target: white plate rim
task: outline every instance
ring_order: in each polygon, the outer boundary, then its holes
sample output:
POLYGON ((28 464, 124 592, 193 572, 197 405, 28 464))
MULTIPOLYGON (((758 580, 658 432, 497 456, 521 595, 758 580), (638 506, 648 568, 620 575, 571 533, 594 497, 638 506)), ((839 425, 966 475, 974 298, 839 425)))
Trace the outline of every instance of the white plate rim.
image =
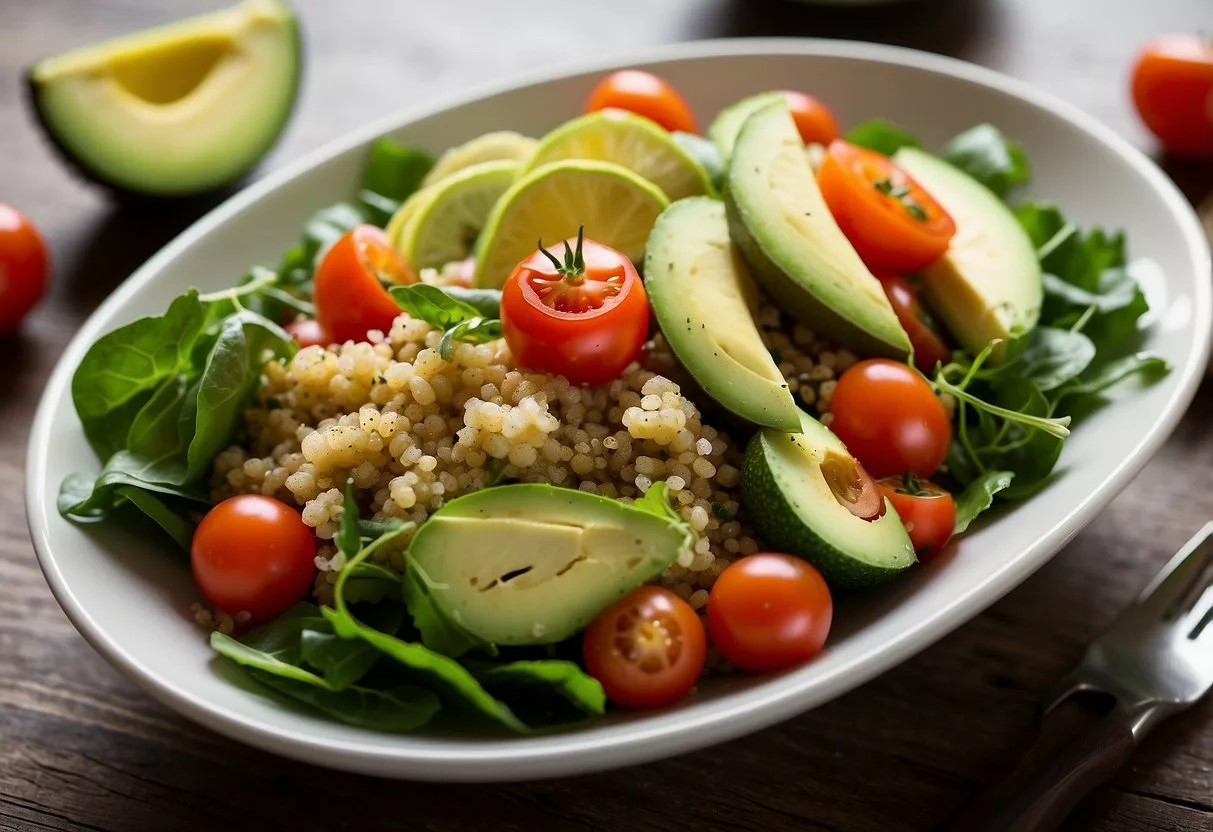
POLYGON ((90 316, 59 358, 36 410, 27 452, 26 508, 36 556, 55 598, 86 641, 122 674, 165 705, 223 735, 290 758, 361 773, 442 781, 502 781, 562 776, 650 761, 733 739, 795 716, 854 688, 923 650, 1009 592, 1069 542, 1141 469, 1173 431, 1194 395, 1208 360, 1213 319, 1213 282, 1196 282, 1194 300, 1195 341, 1160 420, 1126 455, 1099 491, 1077 504, 1053 531, 1001 569, 993 571, 972 592, 904 630, 898 639, 856 656, 829 675, 815 678, 811 696, 804 696, 797 672, 771 680, 756 690, 708 704, 694 712, 672 711, 589 734, 572 733, 454 745, 438 750, 368 749, 356 742, 319 740, 269 726, 206 702, 136 660, 106 634, 73 594, 51 552, 49 524, 58 511, 40 497, 46 490, 49 414, 70 384, 70 376, 89 345, 100 335, 101 321, 128 302, 162 267, 224 220, 260 199, 263 195, 328 159, 419 119, 516 88, 577 74, 680 59, 746 55, 809 54, 896 64, 949 75, 1012 95, 1055 113, 1100 140, 1155 187, 1180 225, 1198 270, 1213 272, 1208 244, 1195 213, 1177 188, 1147 157, 1104 124, 1074 106, 1010 76, 949 57, 899 47, 850 41, 798 38, 745 38, 705 40, 654 47, 606 58, 560 65, 525 73, 375 121, 301 157, 244 188, 191 225, 127 278, 90 316))

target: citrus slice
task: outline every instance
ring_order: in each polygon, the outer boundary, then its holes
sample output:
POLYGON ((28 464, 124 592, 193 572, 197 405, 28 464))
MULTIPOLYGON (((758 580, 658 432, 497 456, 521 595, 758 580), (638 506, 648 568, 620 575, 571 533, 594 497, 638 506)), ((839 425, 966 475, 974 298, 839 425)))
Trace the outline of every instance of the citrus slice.
POLYGON ((711 189, 710 180, 703 166, 674 139, 671 134, 649 119, 622 110, 608 109, 587 114, 571 120, 541 139, 528 165, 532 170, 546 164, 568 159, 584 159, 613 163, 629 169, 655 184, 673 201, 689 196, 707 194, 711 189))
POLYGON ((657 217, 669 202, 657 186, 628 169, 612 163, 586 160, 566 160, 538 168, 517 181, 499 200, 485 226, 477 246, 476 286, 498 288, 503 284, 516 264, 533 251, 540 240, 546 245, 576 236, 582 225, 586 237, 619 251, 638 264, 641 260, 649 233, 657 217))
POLYGON ((421 188, 409 196, 397 211, 393 214, 384 230, 389 240, 399 249, 399 245, 401 234, 410 219, 419 207, 433 193, 427 188, 421 188))
POLYGON ((406 217, 396 242, 396 247, 415 270, 440 267, 450 262, 467 258, 496 202, 518 178, 520 166, 516 161, 503 160, 477 164, 463 169, 424 190, 406 217))
POLYGON ((536 140, 511 131, 498 131, 484 134, 448 150, 442 154, 422 182, 423 187, 434 184, 450 175, 470 166, 486 162, 507 160, 524 163, 531 157, 537 145, 536 140))

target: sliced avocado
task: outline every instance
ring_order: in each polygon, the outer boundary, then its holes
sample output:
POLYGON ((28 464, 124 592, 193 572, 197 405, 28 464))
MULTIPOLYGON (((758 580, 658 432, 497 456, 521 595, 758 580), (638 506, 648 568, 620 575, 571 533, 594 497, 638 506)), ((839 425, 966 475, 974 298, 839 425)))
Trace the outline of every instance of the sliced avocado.
POLYGON ((298 94, 301 50, 297 24, 289 8, 277 0, 247 0, 239 5, 41 60, 28 70, 28 85, 38 119, 59 151, 89 178, 117 189, 146 195, 177 196, 211 190, 240 178, 268 151, 285 126, 298 94))
POLYGON ((730 160, 737 138, 744 123, 754 112, 777 101, 783 100, 781 93, 774 91, 755 94, 732 104, 720 111, 709 126, 707 135, 716 145, 725 161, 730 160))
POLYGON ((822 336, 868 356, 906 357, 911 346, 878 280, 868 270, 829 212, 805 155, 804 146, 786 105, 778 100, 756 110, 743 124, 730 162, 726 193, 730 232, 760 282, 781 307, 822 336))
POLYGON ((888 580, 917 562, 912 544, 892 505, 877 493, 871 480, 834 434, 807 414, 801 413, 802 433, 788 434, 768 429, 757 432, 747 447, 742 474, 743 501, 763 539, 775 549, 789 552, 812 562, 834 588, 859 589, 888 580))
POLYGON ((922 274, 923 300, 943 320, 961 346, 975 354, 997 338, 1004 342, 991 353, 991 360, 999 360, 1004 355, 1004 346, 1013 336, 1027 333, 1037 324, 1043 299, 1042 272, 1032 241, 1002 200, 973 178, 939 158, 918 149, 906 147, 896 152, 894 159, 938 201, 953 218, 957 231, 946 255, 922 274))
POLYGON ((676 201, 660 215, 649 237, 645 262, 645 283, 654 312, 672 350, 706 393, 732 412, 756 424, 791 432, 799 431, 799 412, 786 382, 761 339, 753 317, 757 307, 757 289, 737 249, 731 243, 723 204, 711 198, 699 197, 676 201))
POLYGON ((639 585, 654 578, 693 546, 694 535, 669 506, 663 483, 659 483, 632 505, 572 489, 539 484, 513 484, 481 490, 451 501, 422 525, 409 547, 408 566, 428 590, 433 603, 451 623, 483 641, 504 645, 548 644, 562 641, 587 626, 601 611, 639 585))

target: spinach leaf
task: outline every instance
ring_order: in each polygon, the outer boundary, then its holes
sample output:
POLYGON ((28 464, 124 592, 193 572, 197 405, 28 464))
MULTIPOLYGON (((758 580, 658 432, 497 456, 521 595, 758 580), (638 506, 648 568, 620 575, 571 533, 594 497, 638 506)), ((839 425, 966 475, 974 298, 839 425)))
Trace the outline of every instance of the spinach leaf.
POLYGON ((955 136, 944 148, 942 158, 980 182, 1001 198, 1016 186, 1024 183, 1030 178, 1027 160, 1020 144, 1005 137, 997 128, 990 124, 979 124, 955 136))
POLYGON ((1032 381, 1040 391, 1047 392, 1057 388, 1080 375, 1090 365, 1096 354, 1095 344, 1083 333, 1064 329, 1042 326, 1034 330, 1016 360, 1002 369, 1003 375, 1012 375, 1032 381))
POLYGON ((176 511, 167 504, 164 499, 145 489, 131 486, 120 486, 114 491, 119 500, 126 500, 154 522, 174 539, 184 552, 189 552, 196 524, 184 513, 176 511))
POLYGON ((465 631, 442 614, 433 603, 428 588, 416 570, 411 568, 406 570, 402 584, 405 603, 415 627, 420 634, 423 646, 447 656, 457 658, 476 648, 492 648, 488 644, 465 631))
POLYGON ((362 175, 360 196, 368 221, 381 227, 385 226, 395 212, 406 199, 419 188, 426 175, 434 165, 434 157, 426 151, 415 147, 407 146, 388 138, 381 138, 372 144, 362 175))
POLYGON ((466 288, 458 286, 448 286, 440 288, 442 292, 451 298, 474 308, 479 316, 488 319, 500 318, 501 291, 497 289, 481 288, 466 288))
POLYGON ((351 686, 338 690, 329 685, 324 678, 279 657, 216 632, 211 635, 211 647, 221 655, 248 668, 250 677, 262 684, 307 704, 345 723, 374 730, 389 731, 410 731, 427 724, 440 709, 438 698, 425 689, 411 686, 382 690, 351 686))
POLYGON ((505 703, 532 726, 548 724, 566 725, 571 721, 602 715, 605 711, 605 695, 601 684, 583 671, 574 662, 559 660, 523 660, 509 663, 472 668, 473 675, 489 693, 505 703))
POLYGON ((397 602, 402 601, 402 580, 400 575, 382 566, 368 563, 358 563, 353 568, 347 567, 351 573, 345 585, 345 597, 348 603, 364 602, 370 604, 377 604, 387 598, 397 602))
POLYGON ((848 142, 890 156, 903 147, 921 148, 921 143, 901 126, 885 119, 876 118, 862 123, 849 131, 844 138, 848 142))
POLYGON ((209 498, 201 484, 184 485, 179 483, 184 479, 186 469, 182 462, 175 460, 151 460, 127 451, 120 451, 110 457, 99 476, 95 480, 79 474, 69 475, 61 485, 57 504, 61 515, 79 522, 102 521, 114 506, 117 489, 122 486, 129 486, 155 493, 171 495, 205 506, 210 504, 209 498))
POLYGON ((423 320, 435 327, 444 331, 461 323, 483 317, 480 311, 470 303, 458 298, 439 287, 422 283, 393 286, 389 291, 399 306, 413 317, 423 320))
POLYGON ((1067 413, 1080 409, 1088 409, 1098 403, 1102 393, 1119 383, 1133 376, 1138 376, 1148 381, 1158 379, 1170 371, 1170 365, 1163 358, 1147 353, 1138 353, 1110 361, 1063 386, 1055 395, 1053 403, 1054 411, 1067 413))
POLYGON ((301 648, 304 661, 322 674, 328 686, 334 690, 344 690, 362 679, 380 657, 379 651, 364 642, 340 638, 330 632, 323 632, 309 629, 301 633, 301 648))
POLYGON ((956 495, 956 515, 953 534, 962 534, 980 514, 990 508, 993 503, 994 496, 1010 487, 1015 475, 1008 471, 989 471, 970 482, 966 488, 956 495))
MULTIPOLYGON (((1044 430, 1034 429, 1019 421, 1005 423, 1005 430, 1001 432, 1001 441, 987 451, 982 460, 987 469, 1010 471, 1016 478, 1002 493, 1007 499, 1019 499, 1034 493, 1047 482, 1061 452, 1064 437, 1044 430)), ((1050 412, 1050 405, 1042 391, 1029 379, 1017 378, 1000 383, 996 392, 998 400, 1006 407, 1018 413, 1043 418, 1050 412)))
POLYGON ((292 666, 303 664, 302 633, 307 630, 330 632, 330 627, 314 604, 307 602, 299 602, 271 622, 254 629, 240 638, 242 646, 292 666))

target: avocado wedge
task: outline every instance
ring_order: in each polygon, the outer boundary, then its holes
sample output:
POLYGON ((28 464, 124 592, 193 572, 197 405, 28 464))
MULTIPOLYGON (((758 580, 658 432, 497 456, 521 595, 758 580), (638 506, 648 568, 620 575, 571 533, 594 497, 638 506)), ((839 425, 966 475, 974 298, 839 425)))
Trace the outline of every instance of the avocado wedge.
POLYGON ((671 348, 702 389, 729 411, 755 424, 792 432, 800 430, 799 412, 785 380, 762 341, 753 317, 757 307, 757 289, 737 249, 730 242, 724 206, 719 201, 702 196, 676 201, 660 215, 650 235, 645 258, 645 283, 653 309, 671 348))
POLYGON ((747 447, 742 474, 744 502, 762 538, 778 550, 790 552, 813 563, 833 588, 857 589, 887 581, 917 562, 913 547, 898 515, 843 444, 832 432, 808 415, 801 412, 801 433, 789 434, 767 429, 756 433, 747 447))
POLYGON ((921 274, 922 295, 929 308, 942 319, 961 346, 975 355, 996 338, 1002 341, 991 353, 991 362, 1003 359, 1006 345, 1012 337, 1029 332, 1037 324, 1043 300, 1043 274, 1032 242, 1008 207, 993 192, 949 163, 924 151, 907 147, 896 152, 894 159, 939 202, 952 217, 958 228, 946 255, 921 274))
POLYGON ((36 62, 28 71, 27 83, 37 118, 58 150, 88 178, 119 191, 156 196, 182 196, 207 191, 234 181, 251 169, 271 147, 285 126, 298 94, 301 50, 297 25, 291 10, 278 0, 248 0, 230 8, 72 51, 36 62))
POLYGON ((603 609, 646 581, 652 580, 694 545, 694 534, 669 506, 664 483, 656 483, 643 498, 630 504, 572 489, 540 484, 513 484, 481 490, 451 501, 423 524, 409 546, 407 567, 426 589, 433 603, 452 624, 484 642, 505 645, 547 644, 562 641, 587 626, 603 609))
POLYGON ((910 354, 910 343, 880 285, 843 234, 827 208, 805 154, 804 146, 785 103, 780 100, 762 106, 745 120, 734 147, 727 177, 726 197, 731 235, 762 285, 781 307, 820 335, 864 355, 903 358, 910 354))

